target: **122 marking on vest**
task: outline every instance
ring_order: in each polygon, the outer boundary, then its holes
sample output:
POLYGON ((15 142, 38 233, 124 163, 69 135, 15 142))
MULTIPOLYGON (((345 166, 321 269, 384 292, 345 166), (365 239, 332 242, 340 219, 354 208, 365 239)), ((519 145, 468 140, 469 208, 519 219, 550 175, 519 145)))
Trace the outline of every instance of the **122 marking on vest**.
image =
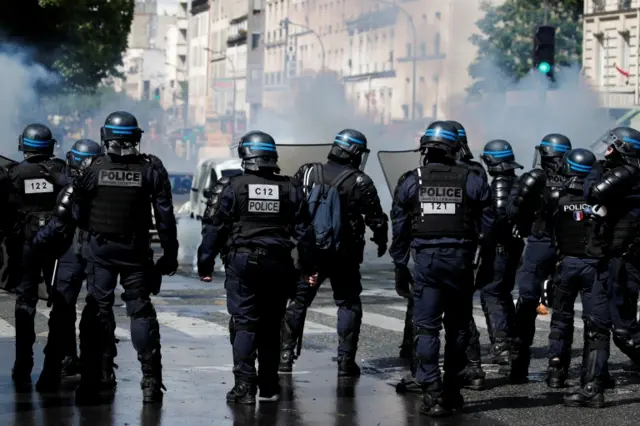
POLYGON ((419 200, 421 204, 422 214, 432 214, 439 215, 443 214, 454 215, 456 214, 456 204, 463 203, 463 188, 457 187, 448 187, 422 186, 419 190, 419 200))
POLYGON ((248 184, 248 196, 249 200, 248 205, 248 211, 252 213, 279 213, 280 202, 279 185, 259 184, 248 184))
POLYGON ((100 170, 98 185, 103 186, 128 187, 142 187, 142 173, 140 172, 116 170, 100 170))
POLYGON ((24 194, 33 194, 50 193, 54 192, 54 188, 52 184, 43 179, 28 179, 24 181, 24 194))

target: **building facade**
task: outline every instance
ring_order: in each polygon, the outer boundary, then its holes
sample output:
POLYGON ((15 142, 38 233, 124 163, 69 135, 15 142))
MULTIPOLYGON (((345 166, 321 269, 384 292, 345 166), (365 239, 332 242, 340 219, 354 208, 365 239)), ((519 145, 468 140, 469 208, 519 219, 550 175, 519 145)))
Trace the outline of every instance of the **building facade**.
POLYGON ((166 35, 172 27, 176 25, 176 15, 159 15, 157 0, 140 0, 135 3, 134 17, 128 39, 128 47, 123 56, 123 70, 124 78, 114 80, 114 87, 116 91, 125 91, 129 97, 138 100, 158 100, 164 89, 165 77, 165 52, 168 47, 166 35))
POLYGON ((600 104, 605 107, 614 109, 618 108, 623 109, 634 107, 639 104, 639 86, 640 82, 638 78, 640 65, 638 54, 638 49, 640 38, 640 0, 585 0, 584 19, 583 60, 583 72, 591 84, 600 94, 600 104))
POLYGON ((189 103, 188 112, 188 126, 202 126, 206 123, 207 103, 209 96, 210 87, 209 80, 209 71, 210 51, 209 42, 210 6, 211 0, 192 0, 190 3, 190 11, 188 35, 188 99, 189 103))
POLYGON ((457 98, 464 96, 465 90, 471 83, 467 68, 476 56, 476 49, 468 39, 477 31, 475 22, 482 17, 480 0, 410 0, 398 2, 374 0, 267 0, 265 17, 264 106, 271 109, 277 108, 290 94, 290 83, 292 79, 317 73, 321 70, 334 73, 340 77, 346 89, 347 96, 359 111, 382 123, 394 121, 420 121, 446 116, 457 98))
POLYGON ((161 102, 163 109, 167 110, 173 122, 172 128, 178 128, 178 124, 184 122, 185 110, 187 103, 188 94, 187 79, 187 53, 188 1, 176 0, 175 17, 175 24, 170 26, 167 30, 165 37, 166 48, 165 49, 165 60, 164 83, 161 95, 161 102))

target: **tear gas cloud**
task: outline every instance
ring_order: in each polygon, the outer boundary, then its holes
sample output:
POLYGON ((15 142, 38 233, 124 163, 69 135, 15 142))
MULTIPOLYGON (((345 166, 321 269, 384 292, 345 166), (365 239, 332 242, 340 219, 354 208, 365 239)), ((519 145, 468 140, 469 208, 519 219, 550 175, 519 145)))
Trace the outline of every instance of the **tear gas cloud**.
POLYGON ((0 105, 0 132, 3 136, 0 148, 0 154, 15 160, 21 159, 18 149, 18 137, 26 125, 32 122, 48 123, 46 115, 41 109, 37 89, 38 85, 54 83, 57 77, 41 66, 29 62, 29 52, 14 46, 3 45, 0 54, 0 97, 2 101, 0 105))

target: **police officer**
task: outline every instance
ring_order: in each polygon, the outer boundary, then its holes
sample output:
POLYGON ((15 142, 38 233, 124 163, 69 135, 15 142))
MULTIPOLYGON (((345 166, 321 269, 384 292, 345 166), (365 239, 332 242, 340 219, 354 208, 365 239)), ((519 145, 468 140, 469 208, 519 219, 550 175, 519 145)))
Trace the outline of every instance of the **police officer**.
POLYGON ((523 383, 527 381, 531 354, 530 350, 535 332, 535 322, 537 315, 537 308, 541 299, 544 281, 552 274, 556 261, 555 248, 552 243, 547 221, 550 196, 555 189, 562 186, 564 179, 561 174, 563 155, 571 149, 571 142, 566 136, 559 134, 550 134, 545 136, 536 148, 536 160, 534 160, 534 169, 522 175, 518 182, 513 186, 508 207, 508 216, 516 226, 520 235, 528 237, 522 264, 516 275, 518 285, 519 297, 516 305, 515 326, 515 338, 512 348, 512 361, 510 380, 515 383, 523 383), (537 168, 538 162, 542 168, 537 168), (544 183, 545 187, 540 187, 544 183))
MULTIPOLYGON (((593 229, 599 222, 589 220, 590 209, 583 194, 584 179, 588 174, 596 160, 595 155, 591 151, 584 149, 574 149, 564 154, 562 176, 566 178, 564 186, 551 193, 552 213, 551 226, 559 257, 556 274, 549 339, 549 364, 546 382, 552 388, 564 387, 571 359, 571 348, 573 339, 574 303, 579 292, 583 306, 583 318, 585 325, 585 340, 582 371, 582 388, 593 389, 594 396, 589 405, 600 408, 604 405, 603 392, 603 379, 608 379, 607 368, 610 319, 607 294, 597 288, 599 282, 608 275, 603 239, 598 237, 599 231, 593 229)), ((582 405, 579 393, 565 397, 567 405, 582 405)))
MULTIPOLYGON (((310 177, 303 185, 310 187, 317 183, 332 183, 340 177, 345 176, 338 188, 341 210, 341 225, 340 246, 335 258, 321 260, 319 267, 320 284, 324 279, 330 279, 335 302, 338 308, 337 330, 339 338, 338 349, 338 374, 344 377, 359 376, 360 369, 355 360, 362 316, 360 265, 363 261, 365 225, 373 231, 372 241, 377 245, 379 258, 386 252, 388 237, 388 217, 383 212, 377 191, 371 178, 362 171, 369 152, 365 135, 354 129, 345 129, 336 135, 326 164, 304 164, 293 177, 303 183, 305 175, 310 177)), ((319 287, 303 285, 297 289, 286 311, 283 327, 279 371, 284 372, 291 371, 293 363, 293 351, 303 328, 306 311, 312 302, 319 287)))
POLYGON ((504 140, 492 140, 485 145, 481 158, 493 179, 491 183, 493 202, 486 215, 491 220, 483 222, 482 259, 476 278, 476 285, 480 289, 482 302, 487 308, 487 325, 492 346, 488 362, 507 366, 510 361, 510 345, 508 339, 513 333, 512 327, 515 314, 513 300, 511 295, 515 282, 515 276, 524 246, 522 239, 513 237, 506 212, 509 194, 517 178, 514 170, 524 168, 515 159, 511 144, 504 140))
POLYGON ((78 363, 76 337, 76 305, 78 296, 85 278, 85 262, 80 253, 79 234, 73 221, 78 218, 64 216, 73 214, 72 205, 73 187, 70 180, 91 164, 92 160, 101 154, 102 146, 89 138, 76 141, 66 156, 68 185, 60 192, 53 219, 36 236, 33 242, 33 248, 37 256, 47 252, 57 254, 57 271, 50 295, 52 307, 49 317, 49 330, 47 344, 44 351, 45 355, 44 367, 36 386, 37 391, 45 392, 57 389, 60 383, 61 376, 68 377, 78 373, 78 363))
POLYGON ((447 415, 463 406, 463 399, 460 393, 461 382, 459 376, 466 363, 465 353, 469 340, 468 326, 472 315, 473 275, 472 265, 478 237, 479 222, 483 209, 491 203, 491 188, 479 175, 456 163, 455 158, 459 147, 456 128, 451 123, 436 121, 429 126, 420 142, 425 161, 423 166, 401 178, 395 190, 392 210, 393 238, 390 253, 397 268, 406 270, 410 249, 415 250, 414 291, 414 324, 416 328, 416 349, 418 360, 416 379, 422 386, 423 396, 422 413, 433 416, 447 415), (440 340, 438 335, 444 321, 446 337, 444 384, 438 366, 440 340))
MULTIPOLYGON (((227 306, 231 319, 229 324, 230 338, 233 350, 235 385, 227 394, 228 403, 255 404, 258 387, 261 398, 272 399, 280 394, 278 371, 280 327, 284 314, 288 294, 300 278, 295 269, 291 254, 294 247, 290 237, 298 239, 299 259, 303 274, 307 277, 314 276, 313 263, 314 235, 311 231, 309 210, 301 187, 296 180, 286 176, 279 176, 278 156, 274 139, 264 132, 254 131, 246 134, 239 143, 238 154, 243 163, 244 174, 219 180, 208 203, 203 224, 203 239, 198 251, 198 274, 204 278, 211 275, 215 258, 226 244, 228 253, 225 258, 227 306), (259 372, 255 368, 256 357, 259 364, 259 372)), ((315 283, 315 277, 306 279, 306 285, 315 283)))
POLYGON ((640 285, 640 265, 638 261, 640 236, 637 226, 637 218, 640 213, 640 186, 638 182, 640 175, 640 131, 627 127, 618 127, 609 131, 602 142, 608 146, 604 161, 597 162, 585 180, 584 189, 587 202, 593 206, 594 214, 602 219, 609 229, 611 241, 609 249, 610 261, 609 268, 610 278, 608 287, 613 325, 613 341, 622 352, 629 357, 635 366, 640 366, 640 329, 636 319, 638 292, 640 285))
POLYGON ((77 402, 91 401, 100 396, 100 392, 112 390, 115 386, 114 359, 116 352, 114 336, 115 322, 113 311, 114 291, 119 278, 124 290, 122 297, 131 321, 132 341, 142 368, 141 385, 145 404, 162 401, 162 372, 159 329, 156 313, 149 296, 158 293, 160 285, 159 274, 172 275, 178 267, 177 259, 178 249, 176 222, 173 210, 171 188, 166 169, 157 157, 140 154, 137 149, 143 132, 138 126, 137 118, 127 112, 119 111, 109 114, 101 131, 101 138, 106 152, 96 158, 83 174, 74 180, 80 208, 79 228, 82 235, 82 251, 87 263, 87 296, 80 323, 81 382, 76 394, 77 402), (153 268, 150 252, 151 205, 155 214, 156 226, 164 253, 153 268))
POLYGON ((38 286, 43 276, 50 286, 54 265, 55 257, 48 254, 35 258, 30 256, 31 243, 36 234, 47 222, 56 203, 57 196, 62 187, 53 183, 51 176, 65 171, 65 162, 52 157, 56 142, 49 128, 41 124, 29 124, 19 137, 18 149, 24 153, 24 161, 10 168, 9 172, 13 185, 19 196, 18 228, 19 232, 18 240, 22 241, 22 257, 21 280, 16 290, 15 324, 16 330, 16 356, 12 377, 17 389, 27 390, 32 382, 30 376, 33 365, 33 345, 35 341, 34 321, 38 296, 38 286))

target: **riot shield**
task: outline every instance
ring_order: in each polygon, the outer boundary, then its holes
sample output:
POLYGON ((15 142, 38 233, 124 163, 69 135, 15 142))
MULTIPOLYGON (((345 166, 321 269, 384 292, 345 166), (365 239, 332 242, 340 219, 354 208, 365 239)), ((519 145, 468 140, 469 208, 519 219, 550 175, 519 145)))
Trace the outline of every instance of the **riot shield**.
POLYGON ((393 196, 396 186, 400 177, 407 171, 415 169, 420 166, 421 153, 417 148, 416 150, 394 151, 378 151, 378 158, 391 196, 393 196))
POLYGON ((279 159, 278 164, 281 170, 281 175, 292 176, 297 172, 302 165, 309 163, 324 163, 333 144, 329 143, 327 144, 276 144, 279 159))
POLYGON ((0 155, 0 167, 2 167, 6 168, 12 165, 18 164, 18 161, 13 160, 7 157, 0 155))

